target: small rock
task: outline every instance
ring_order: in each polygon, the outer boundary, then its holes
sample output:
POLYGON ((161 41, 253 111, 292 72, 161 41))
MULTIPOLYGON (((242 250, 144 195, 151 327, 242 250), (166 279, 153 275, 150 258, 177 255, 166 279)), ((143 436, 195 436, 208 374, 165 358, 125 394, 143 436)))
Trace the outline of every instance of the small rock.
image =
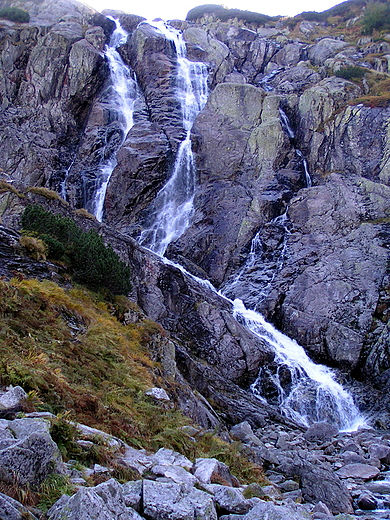
POLYGON ((284 492, 297 491, 295 490, 299 489, 299 485, 296 481, 290 480, 286 480, 286 481, 279 484, 279 488, 284 492))
POLYGON ((152 466, 153 464, 160 465, 167 465, 180 466, 190 471, 193 467, 193 463, 187 458, 179 453, 169 449, 161 448, 155 454, 151 456, 152 466))
POLYGON ((320 501, 315 505, 313 509, 313 513, 321 513, 328 516, 328 517, 333 518, 333 516, 331 512, 328 507, 324 503, 320 501))
POLYGON ((249 422, 245 421, 244 422, 237 424, 230 429, 230 434, 233 439, 239 440, 247 444, 251 444, 260 445, 262 444, 260 440, 254 434, 249 422))
POLYGON ((151 388, 145 392, 146 395, 151 396, 158 400, 166 401, 170 401, 170 398, 167 393, 163 388, 159 388, 155 387, 151 388))
POLYGON ((357 501, 357 503, 360 509, 365 510, 373 510, 377 509, 378 503, 375 497, 372 493, 368 492, 363 492, 359 497, 357 501))
POLYGON ((166 477, 170 479, 174 482, 178 484, 186 484, 190 486, 194 486, 198 481, 196 477, 180 466, 157 465, 153 466, 151 470, 153 474, 166 477))

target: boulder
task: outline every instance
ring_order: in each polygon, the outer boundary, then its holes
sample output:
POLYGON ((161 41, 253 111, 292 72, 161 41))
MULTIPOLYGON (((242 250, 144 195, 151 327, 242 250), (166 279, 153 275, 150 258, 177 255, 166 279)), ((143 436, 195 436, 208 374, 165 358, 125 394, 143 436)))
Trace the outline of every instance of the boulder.
POLYGON ((201 482, 207 484, 213 483, 218 484, 222 484, 226 486, 233 486, 236 481, 234 477, 230 473, 229 468, 223 463, 214 458, 208 459, 202 458, 198 458, 195 463, 194 470, 194 474, 197 479, 201 482))
POLYGON ((126 506, 121 485, 113 479, 110 480, 93 488, 84 488, 80 489, 71 497, 64 495, 52 506, 48 512, 48 520, 110 520, 114 519, 129 520, 141 520, 140 515, 134 510, 126 506))
POLYGON ((322 443, 330 441, 337 435, 339 430, 333 425, 326 423, 313 423, 307 430, 304 434, 305 439, 311 442, 318 442, 322 443))
POLYGON ((354 464, 349 464, 343 467, 336 472, 339 477, 343 479, 348 478, 353 478, 365 480, 375 479, 380 474, 380 470, 377 467, 366 464, 356 463, 354 464))
POLYGON ((20 386, 16 386, 11 388, 0 396, 0 413, 7 411, 19 411, 22 409, 22 405, 27 397, 26 393, 20 386))
POLYGON ((296 468, 301 480, 301 486, 303 498, 312 503, 322 502, 334 513, 353 513, 351 496, 347 489, 340 479, 338 475, 323 467, 310 464, 305 464, 300 468, 296 468))
POLYGON ((152 520, 169 520, 173 519, 180 520, 217 520, 217 516, 212 498, 209 494, 194 488, 181 485, 175 483, 157 482, 144 479, 143 484, 143 514, 152 520))
MULTIPOLYGON (((242 516, 242 520, 257 520, 265 518, 268 520, 308 520, 310 516, 309 512, 303 507, 297 504, 285 506, 278 505, 268 502, 259 501, 246 515, 242 516)), ((221 517, 221 520, 225 518, 230 520, 230 518, 233 520, 234 517, 221 517)))
POLYGON ((308 53, 310 61, 315 65, 322 65, 325 60, 337 54, 340 50, 344 49, 349 46, 347 43, 341 40, 337 40, 330 38, 323 38, 318 42, 310 48, 308 53))
POLYGON ((32 486, 37 486, 51 473, 58 467, 60 457, 58 447, 53 441, 48 433, 42 432, 36 432, 1 450, 0 451, 0 479, 6 482, 11 483, 15 482, 15 477, 20 485, 28 484, 32 486))
POLYGON ((33 515, 28 509, 18 502, 10 497, 1 493, 0 494, 0 518, 3 520, 37 520, 36 516, 33 515))
POLYGON ((203 487, 206 491, 213 494, 215 502, 219 509, 217 509, 223 513, 232 513, 240 515, 246 514, 255 504, 257 499, 245 499, 241 490, 216 484, 203 485, 203 487))

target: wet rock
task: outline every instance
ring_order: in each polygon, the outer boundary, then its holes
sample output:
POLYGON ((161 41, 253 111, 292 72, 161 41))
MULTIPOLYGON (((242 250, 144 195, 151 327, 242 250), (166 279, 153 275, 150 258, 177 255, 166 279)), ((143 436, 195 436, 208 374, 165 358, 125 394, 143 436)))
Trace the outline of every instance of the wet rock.
POLYGON ((368 492, 365 492, 361 494, 357 500, 357 504, 361 510, 373 510, 377 509, 378 505, 378 501, 377 500, 373 494, 368 492))

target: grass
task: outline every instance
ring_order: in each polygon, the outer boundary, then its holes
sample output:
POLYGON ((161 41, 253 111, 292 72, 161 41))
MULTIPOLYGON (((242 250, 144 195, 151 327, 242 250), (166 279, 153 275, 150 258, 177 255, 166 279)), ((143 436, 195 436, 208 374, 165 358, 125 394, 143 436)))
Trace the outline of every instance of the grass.
POLYGON ((69 206, 68 202, 63 199, 56 191, 49 189, 45 187, 41 187, 35 186, 37 187, 29 187, 27 191, 32 193, 38 195, 42 196, 49 200, 56 200, 60 202, 64 205, 69 206))
MULTIPOLYGON (((163 384, 158 373, 158 367, 150 359, 147 348, 149 342, 165 335, 161 327, 147 319, 126 326, 119 320, 135 305, 122 296, 106 301, 102 296, 78 286, 65 290, 53 282, 33 279, 0 280, 0 384, 5 385, 21 385, 29 394, 27 409, 48 410, 58 415, 51 423, 51 433, 65 460, 76 460, 85 465, 111 463, 115 454, 103 439, 94 439, 94 445, 89 448, 82 447, 76 442, 80 435, 70 421, 77 421, 115 435, 134 447, 156 450, 162 447, 174 449, 193 460, 198 457, 215 457, 228 465, 235 476, 243 483, 264 481, 262 469, 249 460, 238 443, 228 444, 210 433, 199 434, 195 442, 182 428, 191 422, 172 403, 162 404, 145 394, 145 389, 163 384)), ((114 464, 114 476, 123 481, 136 477, 125 468, 114 464)))
POLYGON ((12 193, 16 195, 20 198, 24 198, 24 195, 19 192, 12 184, 5 181, 0 181, 0 195, 1 193, 5 193, 7 192, 12 193))

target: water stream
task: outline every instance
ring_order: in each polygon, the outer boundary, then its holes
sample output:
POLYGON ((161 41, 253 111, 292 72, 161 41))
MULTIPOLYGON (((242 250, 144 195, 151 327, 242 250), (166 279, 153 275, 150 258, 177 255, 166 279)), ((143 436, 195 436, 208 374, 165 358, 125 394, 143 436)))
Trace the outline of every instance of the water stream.
MULTIPOLYGON (((129 68, 123 61, 117 50, 118 47, 126 42, 128 34, 121 26, 118 20, 111 18, 116 23, 116 28, 111 37, 110 42, 105 51, 105 55, 109 63, 110 73, 111 87, 108 91, 108 95, 107 104, 113 117, 118 121, 122 134, 122 139, 116 148, 117 151, 123 143, 129 131, 133 125, 133 120, 134 104, 138 94, 137 85, 132 72, 129 68)), ((117 163, 116 158, 116 152, 114 152, 100 167, 92 186, 88 186, 88 194, 86 198, 85 207, 90 213, 94 214, 99 221, 102 221, 104 202, 109 181, 112 173, 117 163)))
POLYGON ((183 121, 183 126, 186 132, 186 137, 179 146, 172 174, 166 184, 157 195, 152 205, 151 218, 151 225, 141 233, 139 240, 141 244, 161 255, 165 253, 167 246, 173 241, 180 237, 188 227, 193 210, 193 202, 195 191, 195 178, 196 174, 195 165, 191 144, 191 129, 196 117, 206 104, 208 92, 207 85, 208 72, 205 63, 187 61, 185 43, 180 32, 169 26, 163 21, 148 22, 173 43, 177 56, 177 68, 176 93, 181 105, 183 121))

